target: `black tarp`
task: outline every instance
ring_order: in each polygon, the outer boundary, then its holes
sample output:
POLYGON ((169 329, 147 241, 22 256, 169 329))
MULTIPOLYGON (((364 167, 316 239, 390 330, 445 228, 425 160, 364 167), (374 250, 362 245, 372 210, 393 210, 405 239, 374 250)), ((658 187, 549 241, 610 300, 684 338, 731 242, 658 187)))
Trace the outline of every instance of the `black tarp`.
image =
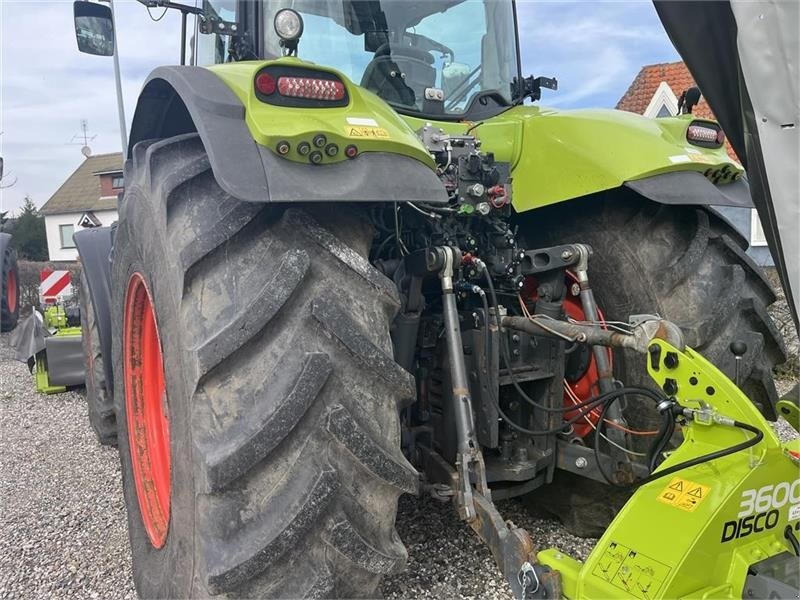
MULTIPOLYGON (((656 10, 671 40, 683 59, 747 171, 753 202, 757 210, 796 325, 799 329, 798 320, 796 278, 800 257, 786 254, 778 225, 782 211, 774 203, 756 116, 748 89, 740 55, 743 47, 752 56, 769 49, 742 45, 736 15, 729 0, 653 0, 656 10)), ((764 13, 771 16, 769 2, 763 2, 764 13)), ((780 93, 781 82, 776 82, 775 93, 780 93)), ((776 44, 787 43, 787 38, 775 40, 776 44)), ((777 27, 774 23, 765 22, 765 26, 777 27)), ((795 192, 793 202, 800 202, 795 192)), ((779 52, 773 56, 787 56, 779 52)), ((787 190, 782 190, 784 198, 787 190)))

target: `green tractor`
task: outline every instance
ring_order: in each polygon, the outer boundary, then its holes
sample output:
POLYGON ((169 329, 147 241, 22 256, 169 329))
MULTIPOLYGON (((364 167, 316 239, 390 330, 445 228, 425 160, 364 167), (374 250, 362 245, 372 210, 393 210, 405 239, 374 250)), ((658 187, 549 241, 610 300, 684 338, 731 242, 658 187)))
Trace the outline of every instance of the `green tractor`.
MULTIPOLYGON (((97 332, 89 355, 99 358, 104 392, 89 395, 95 412, 115 416, 136 586, 141 597, 374 597, 382 576, 402 571, 408 554, 394 528, 399 495, 424 493, 453 504, 456 513, 486 542, 517 598, 740 597, 747 589, 790 590, 800 498, 797 443, 782 445, 765 420, 777 418, 771 368, 784 360, 784 347, 765 309, 776 299, 764 275, 745 253, 747 243, 712 206, 751 206, 744 169, 726 155, 720 125, 690 114, 654 120, 611 110, 560 111, 529 104, 557 81, 521 74, 515 5, 511 0, 349 1, 204 1, 199 8, 163 0, 141 0, 150 8, 176 9, 197 23, 188 62, 154 70, 141 91, 132 125, 117 225, 76 234, 97 332), (501 518, 495 500, 530 495, 578 531, 606 530, 586 564, 537 546, 528 533, 501 518)), ((74 3, 80 50, 107 56, 115 51, 111 15, 105 5, 74 3)))

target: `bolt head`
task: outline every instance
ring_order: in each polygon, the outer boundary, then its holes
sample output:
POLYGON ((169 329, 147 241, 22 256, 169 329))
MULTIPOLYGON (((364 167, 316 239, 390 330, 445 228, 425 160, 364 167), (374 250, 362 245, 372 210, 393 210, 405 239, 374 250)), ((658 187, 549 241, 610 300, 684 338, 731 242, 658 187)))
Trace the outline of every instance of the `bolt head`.
POLYGON ((575 465, 578 469, 582 469, 586 467, 588 465, 588 461, 583 457, 578 457, 575 461, 575 465))
POLYGON ((475 197, 482 197, 485 193, 485 188, 481 183, 476 183, 471 186, 467 190, 469 194, 475 197))
POLYGON ((561 256, 562 260, 567 260, 571 259, 573 255, 573 251, 567 249, 567 250, 562 251, 561 256))

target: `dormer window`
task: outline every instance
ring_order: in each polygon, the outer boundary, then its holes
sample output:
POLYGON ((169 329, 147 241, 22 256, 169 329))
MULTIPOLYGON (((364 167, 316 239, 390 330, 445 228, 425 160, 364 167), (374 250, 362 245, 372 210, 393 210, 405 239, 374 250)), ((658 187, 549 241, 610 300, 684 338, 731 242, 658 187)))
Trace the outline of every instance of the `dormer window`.
POLYGON ((672 91, 670 87, 666 82, 662 81, 656 91, 644 112, 644 116, 651 118, 659 118, 673 116, 678 114, 678 99, 672 91))
POLYGON ((655 118, 669 117, 673 116, 673 115, 670 110, 666 105, 662 105, 660 109, 658 111, 655 118))

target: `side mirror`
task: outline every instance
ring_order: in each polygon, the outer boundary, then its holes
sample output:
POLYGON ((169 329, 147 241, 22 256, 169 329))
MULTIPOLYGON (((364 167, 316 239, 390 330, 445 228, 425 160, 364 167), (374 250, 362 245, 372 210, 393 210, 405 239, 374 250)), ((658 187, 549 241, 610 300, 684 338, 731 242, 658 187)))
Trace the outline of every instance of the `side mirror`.
POLYGON ((110 56, 114 55, 115 43, 111 9, 107 6, 88 1, 76 0, 74 4, 74 23, 79 52, 102 56, 110 56))
POLYGON ((449 98, 452 94, 468 80, 473 71, 469 65, 457 62, 449 62, 442 67, 442 87, 445 98, 449 98))

